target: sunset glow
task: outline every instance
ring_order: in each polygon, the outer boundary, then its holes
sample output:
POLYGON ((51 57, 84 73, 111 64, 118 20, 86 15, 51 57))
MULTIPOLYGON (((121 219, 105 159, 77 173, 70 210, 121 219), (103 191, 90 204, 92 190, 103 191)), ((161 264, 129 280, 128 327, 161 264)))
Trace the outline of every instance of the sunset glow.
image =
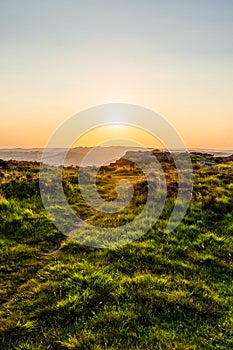
POLYGON ((135 146, 140 146, 154 148, 164 148, 163 144, 151 134, 141 129, 125 125, 120 125, 114 124, 116 125, 101 126, 90 131, 85 134, 81 137, 77 141, 73 146, 75 147, 80 146, 95 146, 99 145, 108 146, 116 145, 135 146))
MULTIPOLYGON (((1 119, 0 147, 44 147, 51 135, 63 121, 84 109, 97 105, 115 102, 136 104, 153 110, 167 119, 182 137, 187 147, 200 148, 233 149, 232 137, 233 129, 233 52, 231 43, 233 39, 233 3, 229 1, 218 2, 209 0, 192 2, 170 1, 122 1, 114 2, 105 0, 95 1, 52 1, 38 2, 0 2, 0 31, 1 53, 0 57, 1 119)), ((99 143, 102 136, 91 133, 82 139, 82 146, 99 143)), ((150 147, 153 143, 150 137, 143 138, 142 133, 139 138, 150 147)), ((130 136, 133 130, 128 130, 129 134, 124 131, 124 136, 130 136)), ((117 132, 111 130, 111 134, 119 136, 117 132)), ((107 131, 102 130, 104 137, 107 131)))

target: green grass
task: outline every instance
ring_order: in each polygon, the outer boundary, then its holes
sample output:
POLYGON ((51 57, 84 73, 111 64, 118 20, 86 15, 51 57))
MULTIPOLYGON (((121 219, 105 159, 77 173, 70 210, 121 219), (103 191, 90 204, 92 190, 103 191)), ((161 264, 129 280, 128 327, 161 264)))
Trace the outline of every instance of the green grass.
MULTIPOLYGON (((233 216, 233 197, 232 193, 233 163, 229 161, 219 160, 217 165, 209 168, 200 166, 195 157, 194 162, 195 172, 193 197, 188 211, 182 223, 172 233, 165 233, 164 229, 174 203, 175 191, 174 181, 176 174, 170 166, 167 171, 168 197, 160 219, 148 233, 132 243, 113 249, 100 249, 84 246, 73 240, 69 239, 63 242, 60 250, 50 255, 46 253, 64 237, 51 223, 42 205, 38 188, 38 164, 26 162, 1 162, 2 179, 0 205, 1 216, 0 227, 0 269, 1 288, 0 339, 1 349, 93 349, 97 350, 112 349, 159 349, 163 350, 176 349, 229 349, 233 347, 233 290, 232 286, 233 274, 232 254, 233 216)), ((132 178, 136 193, 131 204, 119 217, 119 222, 131 220, 143 204, 146 193, 145 177, 140 172, 136 171, 139 176, 135 181, 131 166, 125 170, 120 163, 110 174, 110 166, 104 174, 100 172, 98 183, 100 193, 108 200, 114 199, 115 193, 114 185, 121 176, 132 178)), ((113 226, 116 218, 109 216, 108 221, 99 213, 86 206, 80 195, 77 180, 77 169, 64 169, 64 187, 69 201, 86 220, 102 223, 106 227, 113 226)))

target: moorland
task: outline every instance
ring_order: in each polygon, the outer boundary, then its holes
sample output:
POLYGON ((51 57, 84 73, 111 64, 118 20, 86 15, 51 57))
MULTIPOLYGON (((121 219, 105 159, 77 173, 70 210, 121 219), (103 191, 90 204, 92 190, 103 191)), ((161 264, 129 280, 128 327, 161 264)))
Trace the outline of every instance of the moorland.
MULTIPOLYGON (((167 190, 166 201, 160 218, 146 234, 130 243, 110 249, 90 247, 64 235, 54 226, 43 206, 39 185, 39 162, 0 160, 0 181, 1 185, 0 206, 0 300, 1 304, 0 319, 0 349, 45 349, 49 350, 70 349, 140 349, 144 350, 193 349, 229 349, 233 347, 233 264, 232 260, 233 244, 233 157, 214 157, 210 154, 194 152, 190 154, 193 166, 194 180, 192 198, 185 217, 174 231, 166 232, 165 228, 175 202, 177 193, 177 176, 175 166, 168 154, 161 157, 160 162, 166 176, 167 190)), ((121 225, 135 217, 145 204, 148 190, 146 177, 136 164, 121 159, 100 168, 97 179, 97 187, 100 194, 107 202, 116 199, 116 182, 125 177, 133 183, 134 195, 131 204, 117 216, 101 214, 86 204, 80 192, 78 180, 79 166, 68 166, 63 168, 63 186, 68 202, 83 220, 111 229, 117 223, 121 225)), ((94 168, 89 166, 90 177, 94 168)))

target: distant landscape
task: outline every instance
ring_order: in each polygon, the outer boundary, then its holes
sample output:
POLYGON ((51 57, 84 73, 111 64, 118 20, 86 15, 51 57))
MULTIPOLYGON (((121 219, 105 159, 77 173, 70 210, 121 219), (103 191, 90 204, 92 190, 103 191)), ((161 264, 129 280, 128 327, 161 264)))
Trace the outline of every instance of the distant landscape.
MULTIPOLYGON (((84 157, 91 151, 92 147, 78 147, 67 149, 57 148, 49 149, 47 158, 43 160, 45 164, 57 166, 63 165, 62 161, 64 154, 67 153, 64 165, 66 166, 75 165, 79 165, 84 157)), ((84 159, 83 165, 86 166, 92 165, 97 166, 101 165, 106 157, 110 161, 114 161, 118 159, 124 155, 128 150, 137 150, 141 148, 121 146, 113 146, 111 147, 95 147, 95 152, 92 157, 90 157, 85 161, 84 159)), ((40 163, 43 151, 43 148, 31 148, 27 149, 21 148, 11 149, 0 149, 0 158, 6 160, 15 160, 36 161, 40 163)))
MULTIPOLYGON (((47 164, 57 166, 63 165, 68 166, 73 165, 75 166, 80 164, 82 160, 88 153, 93 147, 75 147, 77 148, 65 149, 59 148, 49 149, 49 156, 43 161, 47 164), (62 159, 64 154, 67 153, 64 165, 62 163, 62 159)), ((119 146, 112 146, 106 147, 96 146, 93 156, 83 161, 83 166, 98 166, 103 164, 105 159, 108 159, 108 163, 116 160, 120 158, 128 151, 147 150, 146 148, 135 147, 119 146)), ((0 159, 7 160, 31 161, 35 161, 40 162, 43 151, 43 148, 0 148, 0 159)), ((233 150, 200 149, 189 149, 190 152, 210 153, 216 156, 228 156, 233 154, 233 150)), ((179 151, 178 149, 173 151, 179 151)))

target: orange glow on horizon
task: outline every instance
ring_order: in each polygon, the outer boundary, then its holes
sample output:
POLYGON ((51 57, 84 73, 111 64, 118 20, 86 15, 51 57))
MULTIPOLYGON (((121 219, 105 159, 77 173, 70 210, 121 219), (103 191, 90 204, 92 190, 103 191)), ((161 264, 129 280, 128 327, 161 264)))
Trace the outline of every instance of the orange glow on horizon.
POLYGON ((164 148, 164 145, 156 138, 151 134, 141 129, 134 127, 126 125, 107 125, 105 126, 101 126, 93 129, 83 135, 74 143, 73 147, 84 146, 88 147, 92 147, 100 145, 107 146, 111 146, 115 145, 120 146, 139 146, 151 148, 164 148))

